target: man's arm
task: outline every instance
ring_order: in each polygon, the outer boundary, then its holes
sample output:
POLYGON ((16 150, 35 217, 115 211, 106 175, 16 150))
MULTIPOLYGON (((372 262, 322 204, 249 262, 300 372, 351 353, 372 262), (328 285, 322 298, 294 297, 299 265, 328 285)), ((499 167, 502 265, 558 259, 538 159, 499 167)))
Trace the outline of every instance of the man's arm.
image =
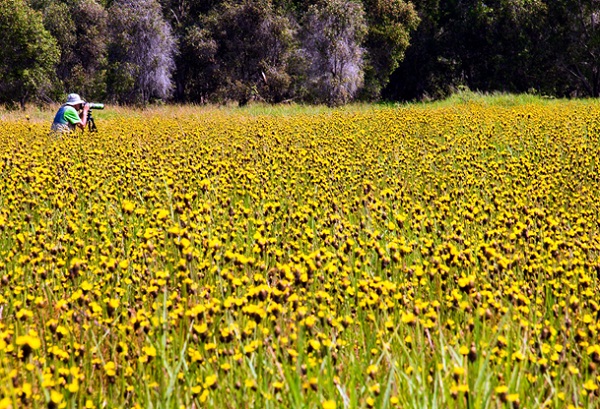
POLYGON ((89 108, 89 104, 87 103, 85 103, 82 112, 80 115, 80 117, 81 121, 76 125, 78 126, 83 130, 84 130, 87 123, 88 114, 89 108))
POLYGON ((69 123, 82 129, 84 129, 87 122, 87 115, 89 108, 88 104, 84 105, 82 113, 78 113, 77 107, 69 107, 65 110, 64 115, 65 120, 69 123))

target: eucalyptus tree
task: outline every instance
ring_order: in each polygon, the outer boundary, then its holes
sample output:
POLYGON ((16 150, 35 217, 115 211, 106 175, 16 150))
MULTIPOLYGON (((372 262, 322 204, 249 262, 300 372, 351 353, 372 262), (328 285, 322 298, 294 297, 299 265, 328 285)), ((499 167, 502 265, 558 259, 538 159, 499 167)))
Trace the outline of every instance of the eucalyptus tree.
POLYGON ((279 102, 290 96, 293 78, 290 74, 295 52, 294 44, 296 32, 294 22, 274 8, 270 0, 227 1, 211 14, 207 26, 211 31, 211 38, 216 44, 216 65, 220 74, 217 95, 220 99, 233 99, 243 105, 253 99, 262 100, 269 102, 279 102))
POLYGON ((109 23, 111 31, 111 38, 108 55, 109 63, 108 86, 109 95, 119 102, 144 104, 153 99, 166 99, 171 95, 173 88, 172 74, 175 68, 174 59, 176 52, 176 42, 168 22, 164 19, 160 5, 156 0, 115 0, 109 10, 109 23))
POLYGON ((59 81, 54 87, 57 93, 61 95, 75 91, 89 98, 98 99, 103 98, 105 93, 105 74, 108 36, 107 23, 108 14, 104 6, 93 0, 31 0, 31 5, 42 14, 45 27, 52 35, 56 39, 61 52, 59 62, 56 68, 57 77, 59 81))
POLYGON ((44 27, 41 14, 33 9, 23 0, 1 0, 0 5, 0 32, 3 36, 0 48, 0 102, 10 104, 19 103, 23 109, 28 101, 37 98, 47 98, 46 94, 55 77, 55 67, 59 60, 60 52, 56 41, 44 27))
POLYGON ((302 37, 302 50, 307 63, 306 87, 314 101, 334 105, 344 104, 355 98, 362 87, 364 82, 364 51, 362 44, 367 32, 367 26, 364 9, 361 3, 350 0, 323 0, 309 7, 304 17, 302 37))
POLYGON ((553 54, 548 25, 548 3, 541 0, 452 0, 448 1, 430 0, 412 0, 420 18, 419 26, 412 35, 403 61, 392 75, 390 83, 383 92, 385 98, 409 100, 414 99, 441 98, 462 87, 483 91, 525 92, 533 88, 543 93, 550 89, 549 85, 560 79, 553 75, 556 58, 553 54))
POLYGON ((409 45, 411 33, 418 27, 420 19, 413 3, 409 1, 399 0, 363 0, 368 26, 367 35, 364 42, 364 47, 367 52, 365 70, 365 81, 364 94, 367 98, 376 100, 380 98, 381 91, 388 83, 391 75, 404 58, 405 52, 409 45))
POLYGON ((569 90, 574 96, 600 97, 600 0, 556 0, 547 2, 548 12, 548 28, 551 32, 548 44, 555 52, 555 64, 563 75, 571 80, 569 90))
POLYGON ((224 0, 159 0, 165 18, 169 23, 172 29, 172 33, 178 45, 178 51, 174 57, 175 67, 173 74, 174 87, 173 97, 176 101, 185 102, 205 102, 215 90, 214 74, 216 74, 216 66, 213 58, 216 52, 216 43, 212 40, 210 31, 204 25, 206 17, 215 9, 222 4, 224 0))

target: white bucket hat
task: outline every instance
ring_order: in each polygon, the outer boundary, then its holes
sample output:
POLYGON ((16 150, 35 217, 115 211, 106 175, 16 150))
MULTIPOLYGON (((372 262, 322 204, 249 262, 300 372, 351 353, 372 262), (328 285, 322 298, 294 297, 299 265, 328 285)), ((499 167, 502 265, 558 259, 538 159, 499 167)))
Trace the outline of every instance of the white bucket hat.
POLYGON ((69 105, 73 106, 78 104, 82 104, 86 102, 82 100, 78 94, 73 93, 68 95, 66 104, 69 105))

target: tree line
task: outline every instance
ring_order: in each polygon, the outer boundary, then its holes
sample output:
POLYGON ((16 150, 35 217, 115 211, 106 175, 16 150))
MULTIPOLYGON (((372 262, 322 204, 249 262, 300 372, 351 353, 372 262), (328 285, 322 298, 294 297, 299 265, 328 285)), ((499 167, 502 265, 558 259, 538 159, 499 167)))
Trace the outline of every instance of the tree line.
POLYGON ((338 105, 354 100, 416 100, 442 98, 461 86, 481 91, 532 92, 553 96, 598 97, 600 91, 600 0, 306 0, 0 0, 0 32, 4 37, 0 47, 0 105, 17 106, 32 102, 62 101, 66 93, 77 92, 89 99, 126 104, 144 104, 155 101, 214 103, 262 101, 272 103, 292 101, 338 105))

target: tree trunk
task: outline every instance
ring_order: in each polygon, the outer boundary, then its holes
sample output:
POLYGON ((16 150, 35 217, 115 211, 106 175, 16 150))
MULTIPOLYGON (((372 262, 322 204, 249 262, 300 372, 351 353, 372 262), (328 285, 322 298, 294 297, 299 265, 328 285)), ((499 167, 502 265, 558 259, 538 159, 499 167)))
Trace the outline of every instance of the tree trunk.
POLYGON ((28 99, 28 96, 29 92, 25 92, 20 99, 20 104, 21 110, 25 111, 26 107, 26 103, 28 99))

